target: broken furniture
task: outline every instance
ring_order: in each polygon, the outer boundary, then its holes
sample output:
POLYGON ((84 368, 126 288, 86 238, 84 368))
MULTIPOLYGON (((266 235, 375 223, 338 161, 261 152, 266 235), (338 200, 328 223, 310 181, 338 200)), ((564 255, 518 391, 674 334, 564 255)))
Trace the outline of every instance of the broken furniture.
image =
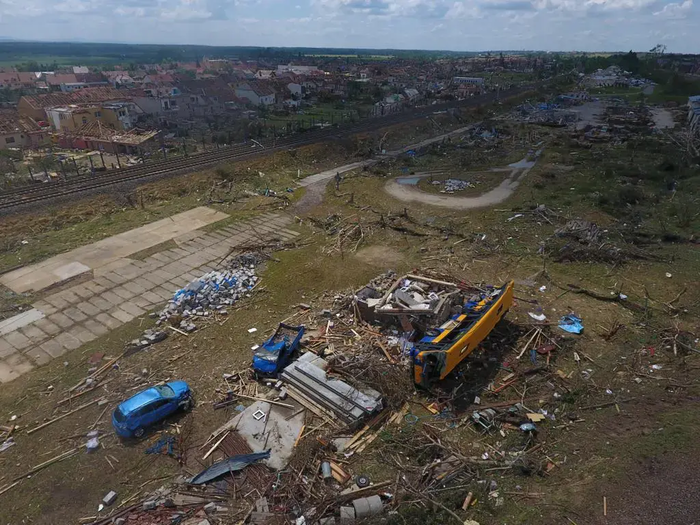
POLYGON ((373 286, 367 286, 357 292, 355 299, 361 318, 369 323, 376 322, 392 324, 404 317, 420 317, 422 322, 428 325, 439 325, 447 319, 455 306, 463 302, 463 292, 457 284, 424 277, 418 275, 408 274, 396 280, 383 296, 373 286))

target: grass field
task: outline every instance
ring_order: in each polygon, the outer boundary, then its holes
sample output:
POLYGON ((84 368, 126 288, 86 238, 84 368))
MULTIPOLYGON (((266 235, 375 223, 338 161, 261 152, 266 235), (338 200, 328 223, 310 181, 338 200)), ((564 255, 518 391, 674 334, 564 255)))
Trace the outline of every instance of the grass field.
POLYGON ((104 56, 67 56, 45 55, 34 55, 18 56, 0 55, 0 67, 6 67, 19 66, 24 63, 30 62, 36 62, 39 64, 50 65, 55 63, 61 66, 79 65, 92 66, 114 65, 124 62, 123 60, 104 56))
MULTIPOLYGON (((462 414, 433 416, 425 407, 436 398, 424 392, 411 393, 410 413, 416 417, 379 432, 369 448, 343 460, 343 469, 369 475, 373 482, 389 481, 395 502, 386 522, 391 525, 441 525, 474 520, 483 525, 510 523, 692 523, 692 519, 623 520, 660 509, 670 514, 682 508, 698 509, 692 495, 697 473, 700 379, 698 354, 673 348, 673 336, 700 333, 697 249, 688 240, 700 227, 697 213, 700 175, 681 164, 676 148, 650 135, 637 137, 630 144, 598 143, 586 150, 572 142, 568 130, 542 130, 544 154, 512 197, 494 208, 461 212, 393 201, 383 190, 387 178, 412 161, 407 157, 348 174, 338 190, 331 184, 323 191, 324 201, 312 209, 286 208, 301 235, 299 247, 275 253, 261 270, 261 288, 227 317, 186 337, 179 334, 124 359, 104 376, 109 383, 78 400, 83 403, 107 395, 110 408, 144 382, 143 369, 155 380, 186 379, 197 393, 198 406, 190 413, 172 420, 143 441, 123 442, 114 438, 107 416, 97 425, 100 409, 93 405, 28 436, 25 430, 61 413, 57 401, 86 374, 90 355, 120 356, 125 344, 154 322, 146 315, 0 388, 0 413, 17 416, 16 445, 3 453, 0 486, 60 452, 82 445, 89 426, 98 426, 103 448, 92 454, 81 453, 45 469, 0 496, 1 517, 6 523, 69 524, 96 513, 96 506, 109 489, 119 491, 119 503, 133 496, 136 503, 177 475, 191 475, 202 468, 207 434, 234 415, 232 409, 213 410, 211 403, 227 390, 222 375, 250 369, 250 347, 281 320, 299 311, 299 302, 308 303, 324 327, 333 325, 336 352, 342 352, 341 317, 321 318, 322 308, 333 308, 375 275, 390 269, 400 274, 412 269, 429 267, 469 284, 499 284, 514 278, 517 299, 502 329, 461 367, 458 390, 447 390, 446 400, 462 389, 481 396, 481 405, 519 403, 539 419, 536 432, 524 432, 511 423, 489 433, 470 423, 475 404, 462 414), (605 232, 605 245, 652 255, 650 259, 558 261, 548 243, 558 238, 555 232, 574 218, 595 221, 605 232), (412 480, 430 478, 439 464, 453 453, 463 462, 464 476, 459 483, 443 480, 422 494, 407 492, 412 480), (547 315, 556 346, 545 355, 533 350, 518 357, 535 325, 529 314, 539 308, 547 315), (362 225, 364 234, 356 249, 328 250, 338 245, 341 236, 314 225, 340 215, 344 225, 362 225), (183 464, 165 456, 145 456, 144 451, 162 431, 183 435, 183 464), (581 336, 568 335, 554 326, 561 315, 576 311, 586 326, 581 336), (467 492, 474 493, 476 503, 464 512, 461 506, 467 492), (599 293, 599 298, 576 292, 572 285, 599 293), (680 180, 677 192, 668 191, 668 178, 680 180), (647 233, 654 238, 646 246, 633 244, 647 233), (486 369, 492 361, 498 374, 486 379, 486 369), (663 234, 677 235, 677 242, 664 241, 663 234), (623 291, 625 300, 607 299, 623 291)), ((149 207, 158 202, 176 209, 228 198, 226 176, 246 188, 287 185, 300 165, 305 171, 357 159, 333 157, 331 145, 308 152, 286 153, 261 163, 222 167, 223 173, 208 173, 194 195, 174 179, 148 186, 149 207)), ((456 146, 416 160, 435 167, 447 155, 483 168, 496 167, 526 148, 526 130, 494 145, 465 147, 464 160, 456 146)), ((77 208, 67 208, 41 239, 57 247, 80 222, 100 221, 98 205, 92 216, 77 211, 90 209, 90 199, 77 208)), ((280 202, 259 196, 212 205, 251 216, 280 202)), ((404 143, 431 130, 415 123, 392 130, 387 139, 404 143)), ((28 216, 14 226, 26 235, 45 224, 28 216)), ((146 220, 144 210, 115 211, 113 231, 133 213, 146 220)), ((308 461, 308 487, 318 478, 318 459, 308 461)), ((240 494, 226 503, 234 509, 240 502, 240 494)), ((304 438, 314 444, 325 431, 304 438)))

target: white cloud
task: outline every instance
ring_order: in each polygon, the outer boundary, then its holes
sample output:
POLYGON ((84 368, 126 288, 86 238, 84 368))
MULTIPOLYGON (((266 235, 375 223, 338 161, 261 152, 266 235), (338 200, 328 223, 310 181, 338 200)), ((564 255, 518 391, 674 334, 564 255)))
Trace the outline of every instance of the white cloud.
POLYGON ((114 13, 121 16, 142 18, 146 16, 146 9, 142 7, 138 7, 118 6, 114 11, 114 13))
POLYGON ((686 0, 682 3, 670 3, 664 6, 662 10, 652 13, 656 16, 671 19, 681 19, 686 18, 689 14, 693 5, 693 0, 686 0))
POLYGON ((691 0, 288 0, 0 0, 0 36, 26 39, 30 35, 47 40, 107 41, 184 44, 388 48, 475 50, 528 49, 607 51, 636 49, 646 50, 659 43, 669 45, 669 51, 695 52, 700 46, 697 12, 691 0))

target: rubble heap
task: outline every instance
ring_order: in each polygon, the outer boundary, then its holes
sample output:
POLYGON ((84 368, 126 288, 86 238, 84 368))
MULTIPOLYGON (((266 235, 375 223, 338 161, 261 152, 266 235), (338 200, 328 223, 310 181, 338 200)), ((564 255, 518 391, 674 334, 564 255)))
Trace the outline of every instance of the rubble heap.
POLYGON ((458 191, 462 191, 468 188, 473 188, 476 186, 474 184, 468 181, 458 179, 454 179, 450 178, 443 181, 433 181, 433 185, 439 185, 443 186, 440 193, 453 193, 458 191))
POLYGON ((207 317, 211 312, 226 313, 226 309, 240 299, 247 296, 257 283, 259 279, 255 274, 255 269, 260 261, 256 254, 248 253, 235 258, 229 265, 228 269, 211 271, 192 281, 181 289, 176 291, 173 297, 160 314, 157 325, 167 321, 179 320, 181 328, 190 331, 192 323, 188 320, 195 317, 207 317))

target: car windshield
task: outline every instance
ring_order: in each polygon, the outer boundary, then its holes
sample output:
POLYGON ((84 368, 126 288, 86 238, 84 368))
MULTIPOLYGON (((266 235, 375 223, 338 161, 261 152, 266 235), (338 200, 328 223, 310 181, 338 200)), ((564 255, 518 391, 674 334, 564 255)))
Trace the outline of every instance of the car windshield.
POLYGON ((160 385, 162 386, 158 386, 154 387, 162 396, 168 398, 176 396, 174 391, 170 386, 166 385, 160 385))
POLYGON ((122 422, 125 420, 125 417, 123 413, 120 408, 116 408, 114 412, 114 416, 116 421, 121 423, 122 422))

